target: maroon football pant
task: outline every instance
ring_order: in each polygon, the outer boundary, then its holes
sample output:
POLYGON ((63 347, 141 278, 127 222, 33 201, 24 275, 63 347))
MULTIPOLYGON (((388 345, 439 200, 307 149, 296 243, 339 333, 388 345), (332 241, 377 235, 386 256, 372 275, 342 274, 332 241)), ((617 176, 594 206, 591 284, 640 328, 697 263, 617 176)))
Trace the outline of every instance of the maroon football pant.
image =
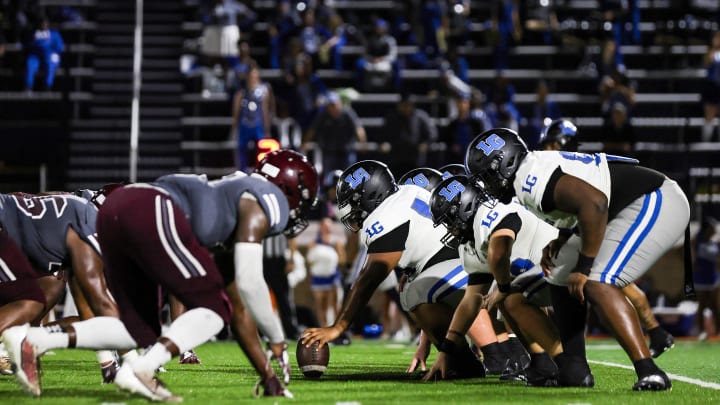
POLYGON ((183 211, 164 193, 156 189, 127 186, 113 192, 102 205, 98 214, 97 225, 98 238, 102 252, 108 286, 118 306, 123 322, 140 347, 145 347, 155 342, 160 335, 159 302, 160 287, 177 297, 188 309, 203 307, 214 311, 228 323, 231 310, 228 298, 224 292, 222 279, 208 250, 199 244, 183 211))

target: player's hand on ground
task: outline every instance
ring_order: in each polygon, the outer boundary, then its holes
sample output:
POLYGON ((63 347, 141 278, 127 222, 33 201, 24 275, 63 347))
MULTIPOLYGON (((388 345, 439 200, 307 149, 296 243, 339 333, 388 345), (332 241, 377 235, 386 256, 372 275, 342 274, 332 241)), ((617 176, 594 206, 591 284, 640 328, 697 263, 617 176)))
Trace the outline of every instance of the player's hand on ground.
POLYGON ((271 363, 272 361, 276 361, 281 370, 284 384, 287 385, 290 383, 291 370, 290 367, 290 359, 287 350, 287 345, 284 341, 279 343, 269 343, 267 352, 268 362, 271 363))
POLYGON ((420 341, 417 348, 412 360, 409 366, 406 370, 406 373, 412 373, 419 369, 422 371, 427 371, 426 361, 430 351, 430 347, 429 342, 425 334, 421 331, 420 341))
POLYGON ((448 365, 447 355, 443 352, 438 352, 436 359, 432 367, 425 375, 422 379, 422 381, 428 381, 440 379, 445 379, 447 373, 448 365))
POLYGON ((576 298, 582 303, 584 302, 584 287, 587 281, 588 277, 581 273, 577 272, 571 272, 568 278, 568 286, 569 292, 572 296, 576 298))
POLYGON ((319 342, 319 347, 332 341, 338 338, 342 334, 343 330, 339 327, 331 326, 332 327, 314 328, 310 328, 304 331, 301 338, 301 343, 305 345, 306 347, 310 347, 315 341, 319 342))

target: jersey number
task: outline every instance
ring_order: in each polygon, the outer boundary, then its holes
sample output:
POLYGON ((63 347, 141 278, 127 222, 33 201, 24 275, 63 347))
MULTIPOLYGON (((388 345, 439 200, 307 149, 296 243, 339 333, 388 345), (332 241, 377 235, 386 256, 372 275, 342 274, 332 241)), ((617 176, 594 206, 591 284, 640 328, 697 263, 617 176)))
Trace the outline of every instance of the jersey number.
POLYGON ((501 148, 505 145, 505 141, 501 137, 496 134, 491 134, 489 137, 482 141, 477 144, 476 149, 482 150, 485 156, 489 156, 492 152, 501 148))
POLYGON ((61 217, 67 205, 67 202, 65 198, 58 196, 45 196, 41 197, 25 195, 12 195, 18 209, 26 215, 34 219, 40 219, 47 213, 49 204, 52 208, 57 218, 61 217))
POLYGON ((560 154, 562 157, 569 160, 578 161, 584 164, 589 164, 595 162, 597 166, 600 164, 600 160, 599 156, 591 154, 587 154, 574 152, 569 152, 561 151, 560 154))

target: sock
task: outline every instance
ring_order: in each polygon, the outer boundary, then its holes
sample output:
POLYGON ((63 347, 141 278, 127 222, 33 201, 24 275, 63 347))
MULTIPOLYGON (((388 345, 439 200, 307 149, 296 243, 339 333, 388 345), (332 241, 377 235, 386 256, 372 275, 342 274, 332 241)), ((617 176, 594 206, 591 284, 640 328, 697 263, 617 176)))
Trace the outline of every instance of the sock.
POLYGON ((480 347, 484 359, 492 357, 508 357, 505 356, 500 344, 496 342, 480 347))
POLYGON ((637 361, 633 363, 636 373, 639 378, 653 374, 659 373, 661 371, 654 362, 652 358, 642 359, 637 361))
POLYGON ((650 336, 651 341, 654 340, 663 340, 668 334, 669 333, 660 326, 654 328, 647 331, 649 336, 650 336))
POLYGON ((60 348, 69 348, 69 337, 63 328, 58 325, 50 327, 32 327, 28 329, 26 340, 36 347, 39 353, 44 353, 48 350, 60 348))
POLYGON ((199 307, 190 310, 184 313, 175 320, 169 327, 163 336, 172 341, 178 348, 180 354, 206 342, 220 332, 224 325, 222 318, 215 312, 207 308, 199 307))
POLYGON ((530 353, 531 361, 531 367, 540 370, 552 370, 554 371, 558 369, 557 365, 555 363, 551 358, 547 352, 540 353, 530 353))
POLYGON ((567 287, 561 286, 550 285, 551 291, 552 304, 555 315, 555 319, 561 339, 563 347, 565 353, 575 356, 586 358, 585 343, 585 329, 587 321, 587 302, 582 304, 576 299, 570 295, 567 287))
POLYGON ((123 323, 119 319, 112 317, 95 317, 90 319, 72 324, 76 334, 76 347, 88 349, 133 349, 137 347, 137 344, 128 331, 123 323))
POLYGON ((163 343, 155 343, 147 352, 129 364, 134 371, 149 371, 153 373, 160 367, 172 359, 172 355, 163 343))
POLYGON ((115 358, 112 352, 108 350, 102 350, 96 352, 96 357, 100 365, 103 366, 107 365, 112 362, 115 358))
POLYGON ((126 363, 131 366, 139 357, 138 351, 133 349, 121 355, 122 364, 126 364, 126 363))

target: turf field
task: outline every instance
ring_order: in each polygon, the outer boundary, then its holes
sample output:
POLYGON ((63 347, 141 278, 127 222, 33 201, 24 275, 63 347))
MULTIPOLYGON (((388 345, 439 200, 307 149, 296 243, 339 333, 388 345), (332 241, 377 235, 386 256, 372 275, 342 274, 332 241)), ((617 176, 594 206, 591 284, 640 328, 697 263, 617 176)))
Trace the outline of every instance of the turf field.
MULTIPOLYGON (((185 403, 206 405, 247 403, 264 404, 479 404, 631 404, 720 404, 720 342, 678 342, 676 347, 659 358, 658 362, 671 376, 674 385, 672 392, 631 392, 635 376, 624 353, 613 340, 594 340, 589 343, 588 354, 596 380, 595 389, 545 388, 528 388, 519 383, 501 382, 493 378, 423 383, 403 372, 415 348, 406 345, 377 341, 354 340, 351 346, 332 347, 330 365, 326 374, 319 380, 307 380, 294 368, 290 387, 295 399, 273 398, 252 399, 251 394, 256 378, 245 358, 233 343, 209 343, 197 349, 203 365, 178 365, 175 360, 167 365, 168 372, 161 376, 172 391, 185 398, 185 403)), ((3 404, 141 404, 149 402, 118 391, 111 385, 101 386, 99 370, 92 352, 60 350, 43 358, 43 396, 39 399, 28 398, 16 385, 13 377, 0 376, 0 399, 3 404)), ((294 364, 294 346, 290 351, 294 364)))

